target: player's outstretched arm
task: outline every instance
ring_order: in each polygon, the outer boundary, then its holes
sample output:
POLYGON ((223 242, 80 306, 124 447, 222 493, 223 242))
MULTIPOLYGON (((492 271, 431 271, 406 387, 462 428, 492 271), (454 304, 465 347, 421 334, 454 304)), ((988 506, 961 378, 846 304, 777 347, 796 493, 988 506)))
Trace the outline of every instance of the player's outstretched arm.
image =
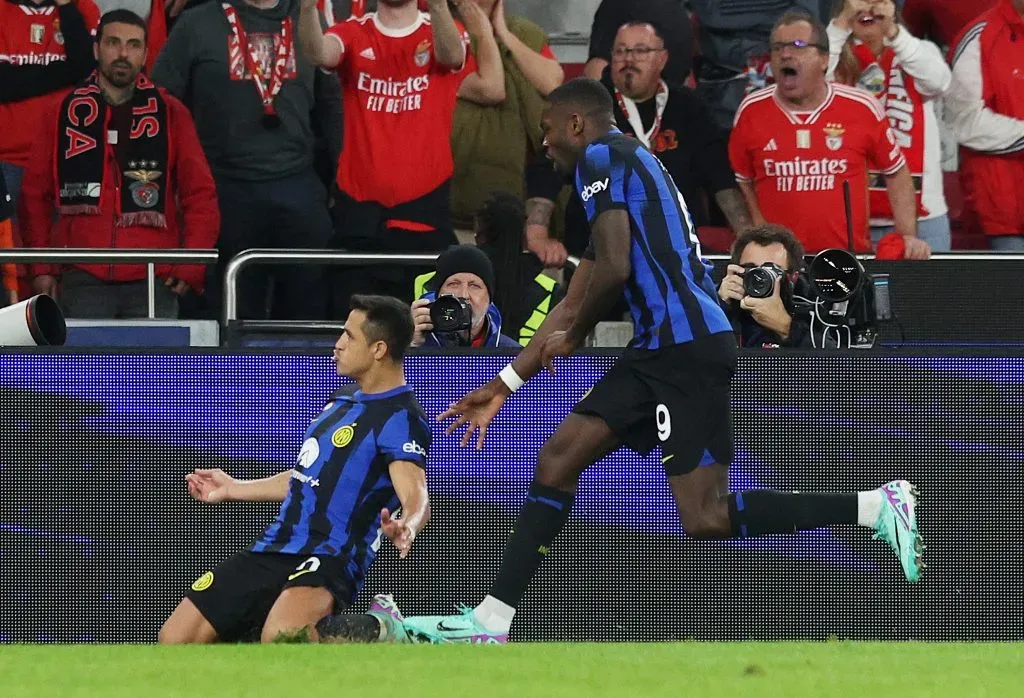
POLYGON ((427 524, 430 518, 430 506, 424 468, 417 464, 409 461, 393 461, 389 467, 389 473, 401 504, 402 518, 393 518, 387 508, 381 511, 381 527, 383 532, 392 542, 399 551, 401 559, 406 557, 416 536, 427 524))
POLYGON ((599 213, 592 226, 592 241, 594 246, 595 258, 583 299, 572 322, 566 331, 553 333, 544 342, 542 349, 542 364, 553 372, 553 357, 558 356, 567 356, 580 347, 597 323, 618 300, 632 271, 630 259, 631 233, 629 215, 625 209, 617 208, 599 213))
POLYGON ((513 391, 540 371, 542 367, 542 349, 547 338, 554 333, 566 330, 572 323, 585 294, 593 264, 591 260, 583 259, 572 276, 565 296, 548 314, 529 343, 501 373, 486 384, 454 403, 436 419, 440 422, 450 417, 456 417, 456 421, 448 427, 446 433, 450 434, 464 424, 469 424, 461 440, 462 447, 468 445, 474 433, 479 432, 476 443, 477 450, 482 449, 487 428, 507 398, 513 391))
POLYGON ((190 496, 200 501, 211 503, 226 501, 283 501, 287 495, 292 469, 288 470, 268 478, 246 481, 236 480, 219 469, 196 469, 193 473, 187 474, 185 478, 190 496))

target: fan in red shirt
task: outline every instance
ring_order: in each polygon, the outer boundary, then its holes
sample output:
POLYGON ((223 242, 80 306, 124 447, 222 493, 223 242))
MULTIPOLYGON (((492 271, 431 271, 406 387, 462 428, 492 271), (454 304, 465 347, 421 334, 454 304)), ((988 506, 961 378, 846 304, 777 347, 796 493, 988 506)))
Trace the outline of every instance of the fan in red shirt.
MULTIPOLYGON (((214 246, 220 225, 214 183, 189 112, 181 102, 140 74, 147 56, 145 22, 131 11, 120 9, 106 12, 97 29, 98 70, 63 99, 57 101, 37 126, 36 154, 26 171, 22 193, 24 239, 28 247, 149 248, 207 249, 214 246), (55 203, 60 214, 55 228, 52 223, 55 203)), ((58 297, 68 318, 145 317, 147 302, 145 265, 75 264, 69 267, 37 263, 30 267, 36 292, 58 297)), ((156 316, 177 317, 177 296, 203 289, 205 271, 202 266, 157 264, 156 316)))
MULTIPOLYGON (((375 252, 438 252, 457 242, 450 221, 449 184, 454 169, 449 138, 457 96, 491 104, 504 99, 504 77, 496 44, 491 51, 479 51, 480 67, 468 52, 469 37, 454 20, 444 0, 429 0, 429 15, 419 11, 415 0, 380 0, 377 11, 336 24, 323 35, 313 0, 303 0, 299 41, 312 63, 340 72, 344 101, 344 144, 336 181, 340 191, 334 211, 340 247, 375 252)), ((347 295, 370 289, 402 298, 409 297, 417 270, 407 267, 403 271, 374 268, 371 278, 367 270, 347 269, 341 275, 345 287, 335 294, 337 313, 347 313, 347 295)), ((465 1, 459 7, 476 39, 495 43, 487 17, 473 2, 465 1)))
POLYGON ((755 224, 770 222, 790 227, 810 253, 849 245, 842 183, 850 182, 852 229, 856 251, 870 252, 867 180, 868 167, 883 172, 897 230, 903 235, 907 259, 928 259, 930 247, 916 236, 916 202, 912 179, 884 114, 873 96, 850 87, 826 83, 828 52, 825 30, 819 21, 802 12, 785 13, 773 29, 770 47, 777 84, 749 95, 739 107, 729 145, 730 159, 755 224))

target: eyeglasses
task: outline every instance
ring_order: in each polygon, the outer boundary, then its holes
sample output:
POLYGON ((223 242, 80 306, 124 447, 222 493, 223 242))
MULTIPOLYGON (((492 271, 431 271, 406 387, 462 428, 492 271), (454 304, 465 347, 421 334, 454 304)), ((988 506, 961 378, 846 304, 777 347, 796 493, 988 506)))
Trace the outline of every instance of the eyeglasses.
POLYGON ((643 46, 632 48, 617 47, 612 50, 612 58, 618 60, 622 60, 632 56, 637 60, 646 60, 653 53, 664 51, 664 48, 652 48, 643 46))
POLYGON ((820 44, 807 42, 802 40, 796 40, 787 42, 774 42, 770 44, 770 51, 777 54, 787 47, 796 50, 801 50, 809 48, 815 48, 821 51, 829 51, 828 46, 820 44))

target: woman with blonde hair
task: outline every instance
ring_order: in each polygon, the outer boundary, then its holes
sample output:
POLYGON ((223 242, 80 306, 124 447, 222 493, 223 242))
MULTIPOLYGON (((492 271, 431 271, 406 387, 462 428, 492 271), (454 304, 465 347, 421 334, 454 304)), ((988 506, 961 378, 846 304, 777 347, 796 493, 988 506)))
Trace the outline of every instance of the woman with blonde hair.
MULTIPOLYGON (((896 142, 903 151, 914 180, 918 212, 918 236, 929 243, 933 251, 948 251, 951 246, 948 210, 944 196, 940 131, 934 101, 950 87, 951 73, 938 47, 933 43, 916 38, 903 25, 893 0, 841 0, 827 31, 830 46, 829 79, 864 89, 880 100, 889 120, 896 142)), ((892 212, 881 173, 872 173, 869 179, 872 238, 876 246, 881 238, 893 231, 892 212)))

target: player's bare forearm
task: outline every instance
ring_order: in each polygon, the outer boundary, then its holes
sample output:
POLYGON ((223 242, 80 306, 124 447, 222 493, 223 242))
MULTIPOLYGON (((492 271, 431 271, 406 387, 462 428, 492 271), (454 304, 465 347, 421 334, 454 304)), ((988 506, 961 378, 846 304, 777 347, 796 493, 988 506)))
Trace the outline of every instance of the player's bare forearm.
POLYGON ((240 481, 233 482, 229 489, 229 498, 236 501, 283 501, 288 493, 293 470, 289 469, 271 477, 256 480, 240 481))
POLYGON ((630 251, 631 239, 631 226, 628 213, 620 208, 601 213, 592 224, 592 239, 595 251, 595 259, 586 291, 575 318, 567 331, 570 341, 577 346, 581 345, 587 336, 618 300, 631 273, 630 251))
POLYGON ((438 62, 450 68, 458 69, 464 64, 466 56, 466 49, 463 43, 462 38, 449 9, 447 0, 429 0, 428 6, 434 42, 434 53, 438 62))
POLYGON ((424 469, 417 464, 407 461, 395 461, 389 467, 389 472, 401 505, 403 522, 418 534, 427 524, 430 519, 431 511, 427 486, 424 469))
POLYGON ((753 226, 753 224, 749 215, 746 202, 743 195, 738 189, 732 188, 715 192, 715 200, 734 232, 739 233, 753 226))
POLYGON ((906 165, 894 174, 885 177, 889 201, 894 214, 894 223, 897 231, 903 236, 917 236, 916 198, 912 178, 906 165))
POLYGON ((590 275, 594 265, 592 261, 583 258, 573 274, 564 298, 549 312, 530 341, 516 357, 512 363, 512 367, 523 380, 527 380, 542 370, 542 351, 546 338, 555 332, 568 330, 574 321, 587 290, 590 275))
POLYGON ((766 220, 760 209, 755 189, 752 182, 738 181, 738 186, 745 202, 750 219, 753 225, 764 225, 766 220))

